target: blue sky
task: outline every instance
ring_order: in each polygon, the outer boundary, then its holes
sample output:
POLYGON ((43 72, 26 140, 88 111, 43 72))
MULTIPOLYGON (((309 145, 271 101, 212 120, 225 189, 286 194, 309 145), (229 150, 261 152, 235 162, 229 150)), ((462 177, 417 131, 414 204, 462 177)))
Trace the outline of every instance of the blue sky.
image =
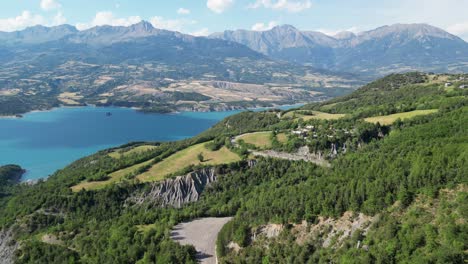
POLYGON ((129 25, 142 19, 147 20, 157 27, 194 34, 202 35, 227 29, 247 29, 264 30, 280 24, 291 24, 302 30, 318 30, 330 34, 343 30, 362 31, 388 24, 401 23, 427 23, 437 26, 468 39, 468 17, 465 12, 468 8, 468 0, 10 0, 1 0, 0 17, 0 31, 12 31, 38 24, 51 26, 65 23, 78 26, 79 30, 102 24, 119 25, 129 25))

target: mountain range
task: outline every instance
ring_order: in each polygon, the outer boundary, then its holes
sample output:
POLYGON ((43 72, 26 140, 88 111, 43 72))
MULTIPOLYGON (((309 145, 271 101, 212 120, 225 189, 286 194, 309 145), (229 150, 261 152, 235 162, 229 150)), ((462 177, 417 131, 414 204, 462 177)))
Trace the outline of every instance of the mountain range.
POLYGON ((80 105, 87 104, 129 106, 141 108, 147 111, 172 111, 191 110, 200 111, 223 110, 320 100, 335 93, 357 87, 361 82, 353 74, 335 73, 330 71, 273 59, 236 42, 195 36, 154 28, 150 23, 144 21, 128 27, 100 26, 81 31, 70 25, 51 27, 37 26, 16 32, 0 32, 0 114, 19 114, 32 110, 48 108, 62 104, 80 105))
POLYGON ((60 105, 83 105, 87 104, 129 106, 142 108, 146 111, 174 111, 189 110, 202 111, 235 109, 280 104, 316 101, 351 92, 364 82, 389 73, 411 71, 458 72, 468 70, 468 44, 463 40, 440 29, 424 24, 398 24, 360 33, 344 32, 331 36, 318 32, 301 31, 290 25, 279 26, 264 32, 241 30, 217 33, 207 37, 198 37, 172 31, 154 28, 151 23, 144 21, 130 26, 99 26, 81 31, 70 25, 50 27, 36 26, 14 32, 0 32, 0 115, 20 114, 31 110, 44 109, 60 105))
MULTIPOLYGON (((85 45, 95 49, 99 47, 113 47, 107 52, 118 52, 111 49, 131 45, 135 47, 124 47, 129 50, 140 49, 144 59, 150 59, 148 55, 156 52, 165 57, 155 56, 159 59, 164 59, 170 53, 182 63, 187 57, 187 51, 192 55, 204 53, 212 59, 231 57, 247 57, 256 60, 280 60, 288 62, 336 72, 345 72, 363 75, 380 76, 395 72, 414 71, 460 72, 468 69, 468 42, 439 28, 425 24, 398 24, 380 27, 373 30, 357 33, 345 31, 332 36, 316 31, 302 31, 290 25, 281 25, 266 31, 258 31, 240 30, 215 33, 205 38, 154 28, 151 23, 144 21, 128 27, 116 26, 98 26, 81 32, 71 25, 63 25, 54 27, 34 26, 21 31, 11 32, 0 32, 0 60, 4 61, 5 57, 12 58, 7 47, 39 45, 55 46, 85 45), (190 44, 184 48, 185 54, 179 52, 182 48, 177 44, 190 44), (229 42, 214 42, 214 40, 224 40, 229 42), (177 56, 179 53, 183 58, 177 56)), ((115 59, 122 53, 103 54, 99 51, 90 56, 95 57, 99 55, 115 59)), ((135 52, 129 52, 128 55, 135 56, 135 52)))
POLYGON ((335 71, 343 71, 369 75, 385 75, 393 72, 410 71, 433 71, 452 72, 468 70, 468 43, 458 37, 438 28, 425 24, 396 24, 389 26, 385 26, 372 30, 359 33, 343 32, 330 36, 320 32, 308 31, 301 31, 290 25, 277 26, 267 31, 258 31, 238 30, 212 34, 211 38, 222 39, 237 42, 247 46, 254 50, 273 58, 335 71))

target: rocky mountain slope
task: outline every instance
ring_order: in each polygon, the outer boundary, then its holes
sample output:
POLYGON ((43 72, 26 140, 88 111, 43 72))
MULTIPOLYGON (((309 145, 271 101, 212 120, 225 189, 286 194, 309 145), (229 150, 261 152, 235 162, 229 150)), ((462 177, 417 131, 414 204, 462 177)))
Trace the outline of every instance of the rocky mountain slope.
POLYGON ((209 185, 217 180, 217 176, 214 168, 207 168, 192 172, 184 176, 180 176, 160 182, 153 183, 149 191, 136 194, 130 197, 127 201, 128 204, 140 205, 144 203, 147 203, 158 206, 165 206, 169 205, 178 208, 187 203, 198 201, 203 190, 209 185))
POLYGON ((13 238, 13 234, 12 230, 6 229, 4 230, 0 230, 0 264, 10 264, 14 263, 15 252, 17 249, 19 245, 13 238))
POLYGON ((67 105, 81 105, 85 104, 126 106, 143 108, 147 111, 167 112, 188 109, 219 109, 218 103, 231 103, 223 108, 241 108, 259 106, 258 102, 272 104, 297 102, 297 98, 303 101, 317 100, 316 93, 309 93, 314 89, 327 96, 327 88, 344 89, 354 88, 361 83, 356 76, 348 74, 339 74, 306 66, 277 61, 236 42, 194 36, 155 28, 149 23, 144 21, 128 27, 100 26, 81 31, 69 25, 50 27, 36 26, 19 32, 0 33, 0 114, 16 114, 39 109, 45 109, 62 104, 67 105), (213 94, 234 93, 227 87, 207 87, 204 92, 194 91, 192 82, 208 82, 222 81, 240 85, 257 85, 262 89, 251 89, 251 96, 227 100, 216 98, 213 94), (269 91, 265 97, 265 89, 269 91))
POLYGON ((319 32, 307 31, 301 31, 289 25, 278 26, 268 31, 263 32, 242 30, 215 33, 210 37, 233 41, 246 45, 252 49, 274 58, 336 71, 358 72, 362 74, 377 75, 383 75, 393 72, 414 70, 431 71, 462 71, 468 69, 468 43, 458 37, 435 27, 425 24, 397 24, 389 26, 384 26, 376 29, 355 34, 351 32, 342 32, 334 36, 329 36, 319 32))

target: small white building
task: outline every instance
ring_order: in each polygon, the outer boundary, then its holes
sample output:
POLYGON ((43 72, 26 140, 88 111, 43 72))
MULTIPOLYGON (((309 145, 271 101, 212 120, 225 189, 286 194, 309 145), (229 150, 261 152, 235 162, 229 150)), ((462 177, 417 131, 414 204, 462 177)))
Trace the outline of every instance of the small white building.
POLYGON ((446 88, 449 87, 453 85, 454 84, 450 82, 446 82, 445 85, 446 88))
POLYGON ((468 87, 467 85, 462 85, 458 88, 464 89, 468 87))

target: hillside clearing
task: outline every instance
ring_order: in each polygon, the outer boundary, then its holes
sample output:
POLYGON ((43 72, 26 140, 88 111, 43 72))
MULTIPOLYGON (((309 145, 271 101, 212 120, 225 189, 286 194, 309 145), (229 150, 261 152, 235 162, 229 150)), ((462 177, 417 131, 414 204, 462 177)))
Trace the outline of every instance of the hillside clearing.
POLYGON ((243 140, 245 143, 253 145, 259 148, 270 148, 272 145, 271 138, 272 134, 271 130, 266 132, 259 132, 244 134, 238 137, 237 140, 243 140))
POLYGON ((286 133, 280 133, 278 134, 277 135, 277 139, 279 142, 284 144, 285 143, 288 141, 288 137, 286 133))
POLYGON ((156 164, 146 172, 137 176, 139 180, 144 182, 162 180, 166 176, 177 172, 191 165, 213 165, 226 164, 238 161, 240 161, 240 157, 225 147, 223 147, 216 151, 212 151, 206 148, 203 142, 180 151, 172 155, 160 162, 156 164), (205 161, 200 162, 197 156, 202 153, 205 161))
POLYGON ((88 190, 94 190, 101 189, 105 187, 110 184, 118 182, 124 178, 125 176, 135 172, 139 169, 145 166, 150 165, 153 160, 152 159, 145 162, 137 164, 114 172, 110 174, 109 175, 110 178, 104 181, 84 181, 81 183, 72 187, 71 186, 72 191, 77 192, 83 189, 88 190))
POLYGON ((131 149, 127 151, 117 150, 110 153, 108 155, 113 158, 117 159, 128 156, 134 154, 143 152, 155 149, 156 147, 157 146, 149 145, 141 145, 143 146, 138 146, 131 149))
POLYGON ((367 122, 374 123, 379 123, 382 125, 389 125, 396 121, 399 118, 403 120, 406 119, 412 118, 416 116, 422 115, 426 115, 434 113, 438 111, 437 109, 430 109, 428 110, 416 110, 408 112, 400 113, 389 115, 383 116, 379 116, 367 118, 363 119, 367 122))
POLYGON ((336 120, 342 118, 346 116, 345 114, 332 114, 323 112, 315 111, 306 111, 298 110, 296 111, 291 111, 284 115, 284 117, 288 117, 298 119, 302 118, 302 119, 306 121, 314 119, 327 120, 336 120))

